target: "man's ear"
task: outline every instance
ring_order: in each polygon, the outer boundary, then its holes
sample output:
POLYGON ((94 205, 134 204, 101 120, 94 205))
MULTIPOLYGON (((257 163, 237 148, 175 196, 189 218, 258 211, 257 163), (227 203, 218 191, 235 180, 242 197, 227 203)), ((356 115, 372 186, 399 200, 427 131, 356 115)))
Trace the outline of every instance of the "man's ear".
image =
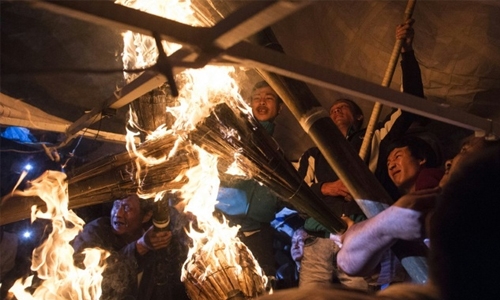
POLYGON ((278 111, 278 115, 280 113, 283 108, 284 104, 282 101, 279 105, 278 111))
POLYGON ((151 220, 153 213, 152 211, 148 211, 143 217, 142 222, 143 224, 149 222, 151 220))

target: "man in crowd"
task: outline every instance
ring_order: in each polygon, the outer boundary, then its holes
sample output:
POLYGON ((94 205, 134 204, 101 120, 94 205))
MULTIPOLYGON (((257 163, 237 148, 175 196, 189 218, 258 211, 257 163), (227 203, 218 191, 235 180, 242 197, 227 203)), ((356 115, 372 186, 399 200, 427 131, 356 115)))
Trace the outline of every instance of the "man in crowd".
MULTIPOLYGON (((333 211, 338 217, 345 215, 357 223, 366 218, 344 184, 333 170, 317 147, 313 147, 305 152, 299 162, 299 173, 311 188, 333 211)), ((387 175, 386 156, 386 150, 391 141, 402 136, 417 118, 414 114, 395 109, 382 123, 378 125, 371 141, 371 149, 368 161, 369 167, 392 197, 397 199, 398 195, 397 189, 387 175)), ((402 24, 398 25, 396 29, 396 38, 403 40, 401 51, 402 59, 401 63, 403 78, 403 91, 423 98, 423 87, 419 65, 415 57, 412 45, 414 35, 412 19, 402 24)), ((354 101, 347 99, 337 99, 330 108, 330 117, 340 131, 356 150, 360 149, 366 130, 362 128, 364 116, 361 109, 354 101)), ((327 238, 330 234, 320 224, 310 217, 305 224, 306 230, 315 232, 327 238)), ((396 268, 390 268, 390 271, 380 271, 388 274, 375 280, 369 279, 373 288, 378 288, 397 276, 391 272, 396 268)), ((301 281, 309 281, 308 277, 317 277, 317 271, 308 272, 308 268, 304 262, 304 269, 301 281)), ((321 260, 329 255, 320 256, 315 255, 312 262, 316 261, 316 264, 322 264, 321 260)), ((361 288, 359 280, 353 278, 346 284, 353 284, 357 288, 361 288)), ((338 249, 333 245, 329 247, 323 249, 338 249)), ((318 244, 334 243, 328 240, 318 244)), ((326 281, 331 276, 325 276, 326 281)), ((313 251, 316 255, 319 251, 313 251)), ((394 264, 398 263, 394 259, 394 264)))
MULTIPOLYGON (((281 207, 281 201, 269 188, 252 179, 239 179, 235 177, 226 182, 221 182, 221 186, 217 199, 219 203, 215 207, 223 212, 233 225, 241 225, 239 236, 240 240, 250 249, 267 276, 273 276, 276 272, 276 263, 274 255, 274 230, 270 224, 281 207)), ((255 84, 252 90, 250 100, 253 116, 267 132, 272 136, 275 125, 274 121, 282 109, 283 103, 281 99, 266 81, 260 81, 255 84)))
MULTIPOLYGON (((299 173, 310 186, 325 202, 329 204, 338 216, 344 214, 349 216, 362 214, 349 192, 338 176, 331 168, 326 160, 317 147, 313 147, 305 152, 299 161, 299 173)), ((373 136, 369 164, 370 169, 374 172, 386 173, 385 157, 379 158, 379 153, 383 153, 388 144, 405 133, 416 118, 413 114, 395 109, 378 127, 373 136)), ((330 117, 340 131, 355 149, 359 150, 363 141, 366 129, 362 128, 364 117, 362 110, 355 102, 349 99, 337 99, 330 108, 330 117)), ((403 78, 403 91, 424 98, 420 69, 412 47, 414 32, 412 27, 413 19, 403 24, 398 26, 396 30, 396 38, 404 40, 401 52, 402 59, 401 63, 403 78)), ((394 187, 385 186, 393 197, 398 195, 394 193, 394 187)), ((389 180, 385 180, 381 183, 390 185, 389 180)), ((389 178, 380 176, 376 177, 382 180, 389 178)))
MULTIPOLYGON (((82 251, 86 248, 93 248, 98 247, 109 251, 110 255, 107 261, 107 266, 103 274, 103 299, 173 299, 188 299, 183 285, 180 281, 180 274, 182 263, 180 258, 181 246, 179 239, 170 230, 164 231, 158 231, 151 225, 152 211, 151 201, 140 199, 135 193, 123 199, 115 200, 109 217, 101 217, 85 225, 83 231, 73 240, 73 247, 75 251, 75 263, 81 263, 83 259, 82 251), (157 270, 159 253, 165 249, 169 250, 167 270, 157 270), (168 280, 159 280, 159 274, 169 273, 168 280)), ((175 222, 175 216, 173 215, 172 222, 175 222)))
MULTIPOLYGON (((405 195, 392 206, 372 218, 351 226, 343 236, 343 245, 338 257, 338 263, 343 269, 352 274, 365 274, 372 271, 379 260, 381 254, 399 239, 408 240, 422 239, 428 231, 430 238, 429 272, 430 278, 425 285, 407 284, 395 284, 375 295, 361 294, 357 292, 334 289, 324 289, 314 291, 316 299, 473 299, 496 299, 500 291, 496 274, 500 266, 500 260, 495 258, 500 250, 500 245, 495 237, 498 236, 495 223, 497 212, 494 207, 498 206, 497 200, 500 190, 500 141, 488 141, 483 138, 473 138, 466 141, 459 154, 446 163, 446 172, 439 184, 443 191, 438 188, 419 191, 405 195)), ((312 289, 299 289, 275 293, 261 299, 289 299, 292 294, 295 299, 309 299, 312 289)))
POLYGON ((284 264, 277 270, 276 277, 276 289, 282 289, 296 287, 298 287, 301 262, 304 254, 304 247, 309 236, 302 226, 296 230, 294 232, 292 236, 290 252, 293 262, 284 264))
POLYGON ((439 166, 438 156, 429 144, 419 137, 410 135, 397 140, 390 145, 388 150, 389 154, 387 158, 387 164, 388 174, 392 181, 399 190, 401 195, 423 189, 436 187, 444 173, 439 166))
MULTIPOLYGON (((338 257, 339 266, 349 274, 363 274, 373 270, 381 254, 399 239, 410 240, 422 237, 424 223, 421 223, 422 215, 427 214, 433 207, 439 188, 422 190, 405 195, 390 207, 371 219, 355 224, 349 228, 343 236, 343 245, 338 257), (363 227, 370 227, 370 230, 364 230, 363 227), (378 235, 379 229, 382 234, 378 235)), ((445 187, 452 173, 459 169, 465 160, 486 148, 495 146, 499 143, 487 141, 483 138, 469 137, 464 143, 459 153, 452 159, 447 161, 445 165, 445 173, 439 183, 440 188, 445 187)))
POLYGON ((274 121, 281 111, 283 107, 283 101, 271 87, 268 83, 264 81, 260 81, 255 84, 252 90, 250 104, 254 118, 265 128, 271 136, 274 132, 274 128, 275 126, 274 121))
MULTIPOLYGON (((392 206, 373 218, 354 225, 343 234, 343 245, 338 257, 338 263, 345 271, 351 274, 363 274, 371 271, 382 253, 394 244, 398 239, 409 240, 425 239, 425 227, 428 223, 427 216, 432 216, 435 226, 431 227, 430 241, 431 251, 436 244, 440 245, 437 251, 443 256, 442 251, 449 251, 443 243, 443 238, 448 244, 451 236, 461 241, 467 236, 472 240, 467 240, 460 247, 471 244, 479 248, 487 247, 482 243, 474 243, 469 235, 459 230, 461 222, 468 218, 469 210, 465 211, 465 207, 456 207, 464 219, 455 223, 443 218, 454 218, 458 217, 450 212, 448 217, 442 209, 447 209, 439 203, 441 198, 447 198, 446 203, 455 200, 445 197, 456 194, 453 190, 470 189, 458 198, 463 198, 461 206, 471 204, 466 199, 471 193, 483 194, 485 190, 493 189, 484 183, 472 185, 466 181, 477 183, 476 177, 481 177, 482 182, 490 182, 490 173, 493 169, 485 173, 467 174, 462 169, 467 163, 483 152, 488 152, 494 156, 496 151, 497 158, 491 158, 493 163, 498 163, 499 141, 488 141, 483 138, 470 137, 464 143, 459 153, 452 159, 446 162, 446 169, 438 188, 419 191, 405 195, 392 206), (463 187, 456 183, 450 187, 447 187, 455 173, 460 175, 463 187), (429 213, 434 211, 437 204, 440 211, 440 215, 429 213), (443 225, 451 231, 445 234, 441 229, 443 225), (441 187, 445 196, 439 194, 441 187), (440 238, 433 238, 433 233, 440 238)), ((442 262, 434 261, 436 265, 446 264, 446 269, 452 269, 445 258, 441 256, 442 262)), ((478 204, 475 198, 473 208, 483 211, 484 203, 478 204)), ((439 275, 436 268, 430 271, 431 277, 439 275)), ((456 264, 460 265, 461 261, 456 260, 456 264)), ((443 276, 452 276, 452 272, 443 276)), ((478 228, 476 223, 471 227, 478 228)), ((489 169, 493 167, 482 166, 489 169)), ((488 228, 480 226, 483 230, 488 228)), ((481 232, 481 236, 485 234, 481 232)))

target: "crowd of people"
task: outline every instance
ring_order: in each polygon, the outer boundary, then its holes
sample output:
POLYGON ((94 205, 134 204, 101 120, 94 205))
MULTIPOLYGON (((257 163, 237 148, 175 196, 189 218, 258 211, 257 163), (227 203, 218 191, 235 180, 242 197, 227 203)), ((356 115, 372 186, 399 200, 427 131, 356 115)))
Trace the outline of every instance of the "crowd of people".
POLYGON ((358 291, 342 289, 333 285, 327 288, 318 289, 313 286, 277 292, 261 299, 308 299, 314 289, 316 299, 497 299, 500 289, 495 283, 496 279, 495 272, 499 266, 499 261, 495 256, 500 248, 495 238, 498 234, 493 223, 500 179, 500 141, 488 141, 483 137, 472 136, 465 140, 458 154, 446 162, 444 174, 437 186, 406 194, 396 201, 393 205, 376 216, 352 225, 340 238, 341 247, 337 256, 337 265, 348 274, 368 274, 375 271, 385 252, 399 240, 430 240, 428 260, 429 266, 429 280, 424 284, 402 283, 394 284, 376 293, 362 293, 358 291))
MULTIPOLYGON (((374 133, 368 166, 382 185, 393 198, 394 204, 374 217, 367 219, 363 216, 345 185, 328 165, 318 148, 309 149, 301 159, 299 171, 314 191, 331 206, 336 214, 343 217, 350 227, 342 235, 316 233, 324 227, 310 219, 305 220, 305 233, 301 227, 297 234, 303 241, 300 259, 295 262, 298 273, 288 272, 289 290, 276 292, 261 299, 310 299, 313 292, 317 299, 494 299, 499 294, 492 275, 498 266, 498 260, 493 256, 500 247, 491 245, 495 234, 492 218, 495 213, 493 200, 498 192, 499 172, 500 144, 499 140, 470 136, 464 141, 457 155, 443 164, 441 160, 442 154, 433 142, 410 132, 410 127, 419 118, 401 111, 393 111, 386 121, 399 120, 401 126, 381 125, 382 133, 374 133), (384 273, 384 265, 393 270, 392 262, 398 262, 391 254, 390 250, 399 240, 412 241, 426 241, 428 248, 429 278, 425 284, 415 284, 407 277, 398 277, 397 273, 384 273), (481 205, 480 212, 475 212, 470 206, 481 205), (379 285, 373 288, 373 279, 379 285), (468 218, 471 213, 477 216, 468 218), (297 283, 291 279, 299 278, 297 283)), ((358 150, 364 133, 361 129, 363 116, 358 106, 352 100, 340 99, 334 102, 330 110, 330 116, 344 136, 358 150), (361 131, 361 139, 351 139, 361 131)), ((410 45, 413 38, 412 20, 397 27, 397 38, 404 39, 402 51, 402 68, 404 77, 409 51, 414 58, 410 45)), ((410 92, 421 97, 421 81, 413 77, 409 83, 403 79, 403 91, 408 92, 404 84, 419 88, 410 92)), ((292 250, 296 252, 297 245, 293 239, 292 250)))
MULTIPOLYGON (((311 218, 307 218, 305 225, 307 230, 321 236, 317 241, 306 248, 304 260, 308 262, 303 268, 301 285, 305 286, 311 284, 329 284, 333 279, 339 279, 341 283, 349 287, 363 290, 372 289, 377 290, 390 283, 404 280, 399 262, 388 252, 385 259, 386 263, 381 264, 380 272, 374 276, 367 277, 349 276, 335 265, 335 257, 340 248, 333 240, 329 239, 331 233, 326 231, 323 226, 311 218)), ((316 146, 305 152, 299 162, 298 172, 315 193, 332 208, 333 213, 339 216, 346 216, 355 223, 367 219, 340 178, 332 169, 321 152, 316 146)), ((376 126, 371 142, 370 153, 367 159, 367 164, 378 180, 393 199, 397 199, 401 193, 396 182, 392 181, 387 171, 386 160, 388 150, 394 141, 403 137, 413 123, 418 120, 418 116, 398 109, 393 109, 391 113, 381 122, 376 126)), ((364 117, 362 110, 355 102, 349 99, 336 99, 329 110, 331 119, 346 139, 356 151, 360 150, 366 131, 362 126, 364 117)), ((419 65, 415 57, 412 45, 414 35, 412 19, 396 28, 396 37, 403 40, 401 51, 402 57, 401 63, 403 92, 423 97, 423 87, 419 65)))
MULTIPOLYGON (((271 224, 280 209, 288 204, 269 188, 252 179, 241 179, 221 183, 216 209, 232 224, 240 226, 238 237, 251 251, 268 277, 275 292, 261 299, 310 299, 312 293, 319 299, 490 299, 500 294, 500 289, 495 281, 499 264, 495 225, 496 198, 500 191, 500 141, 473 136, 466 139, 457 155, 443 163, 441 152, 424 137, 411 133, 410 129, 421 117, 395 108, 376 128, 372 138, 367 166, 394 201, 392 205, 372 218, 367 218, 342 180, 329 165, 317 146, 307 150, 300 159, 297 171, 304 181, 329 207, 334 214, 345 221, 349 228, 342 234, 332 233, 314 219, 297 212, 300 220, 287 235, 289 242, 275 246, 279 229, 271 224), (426 241, 428 248, 429 280, 424 284, 413 284, 390 248, 399 240, 426 241), (283 249, 288 259, 277 259, 278 251, 283 249)), ((171 224, 167 231, 153 227, 151 201, 141 199, 135 194, 114 201, 110 215, 99 218, 87 224, 73 242, 76 264, 82 264, 82 250, 88 247, 99 247, 110 251, 102 285, 104 299, 189 299, 180 278, 181 267, 188 249, 184 230, 185 220, 175 208, 170 211, 171 224)), ((330 118, 354 149, 360 149, 366 130, 363 126, 364 115, 360 107, 352 99, 336 99, 329 109, 330 118)), ((403 40, 401 51, 402 85, 403 91, 419 97, 425 97, 419 66, 413 50, 413 19, 396 27, 396 38, 403 40)), ((272 136, 276 120, 284 103, 269 84, 263 81, 254 86, 250 100, 253 116, 267 133, 272 136)), ((7 239, 6 233, 0 237, 2 243, 7 239)))

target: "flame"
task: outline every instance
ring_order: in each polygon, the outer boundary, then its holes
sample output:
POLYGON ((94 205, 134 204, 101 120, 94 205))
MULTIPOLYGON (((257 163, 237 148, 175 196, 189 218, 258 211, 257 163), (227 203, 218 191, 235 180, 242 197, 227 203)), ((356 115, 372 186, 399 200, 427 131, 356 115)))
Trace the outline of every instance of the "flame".
POLYGON ((12 190, 13 193, 21 183, 26 176, 27 176, 28 172, 27 170, 23 170, 21 173, 19 178, 12 190))
MULTIPOLYGON (((178 177, 186 176, 190 179, 180 192, 186 201, 184 211, 196 214, 196 226, 191 225, 188 233, 193 243, 183 267, 182 280, 191 282, 186 287, 191 298, 227 298, 229 292, 239 291, 247 297, 253 297, 264 292, 267 279, 249 250, 236 238, 239 227, 230 227, 227 222, 214 217, 214 208, 219 185, 216 157, 198 146, 190 144, 187 140, 188 133, 196 128, 197 124, 205 119, 219 103, 226 103, 247 113, 251 110, 240 96, 238 85, 231 75, 236 71, 234 67, 208 66, 202 69, 184 71, 176 76, 177 83, 182 87, 178 98, 179 106, 167 108, 175 118, 175 123, 169 128, 162 126, 148 135, 147 140, 163 139, 167 135, 176 137, 176 143, 169 154, 151 158, 135 146, 134 139, 140 132, 136 116, 131 109, 127 132, 127 149, 135 161, 135 180, 141 185, 148 172, 141 172, 141 168, 166 163, 180 148, 194 152, 201 159, 199 164, 178 177), (220 281, 220 274, 227 274, 227 282, 220 281)), ((24 192, 16 191, 15 195, 40 197, 46 204, 46 210, 33 205, 31 216, 32 223, 38 218, 52 220, 52 231, 44 242, 33 251, 31 270, 37 274, 16 281, 9 291, 18 299, 99 299, 101 295, 102 272, 105 268, 105 259, 110 255, 107 251, 95 248, 85 250, 84 269, 76 267, 73 260, 74 251, 70 243, 83 228, 84 222, 73 211, 69 210, 66 175, 55 171, 48 171, 31 183, 31 187, 24 192), (28 288, 32 287, 37 282, 35 289, 30 292, 28 288)), ((190 1, 131 1, 125 0, 118 3, 195 26, 209 25, 207 19, 202 22, 195 18, 190 1)), ((125 68, 145 68, 154 64, 159 52, 153 38, 126 31, 123 35, 125 45, 123 61, 125 68)), ((168 56, 182 46, 163 41, 162 45, 168 56)), ((144 198, 162 199, 166 191, 161 191, 154 194, 142 194, 144 198)), ((124 73, 128 83, 138 75, 131 73, 124 73)))
POLYGON ((188 258, 183 266, 182 279, 185 283, 191 298, 198 299, 215 297, 219 299, 227 299, 230 292, 239 291, 247 297, 255 297, 264 292, 267 280, 260 267, 244 244, 237 237, 239 226, 231 227, 223 218, 222 222, 213 216, 220 181, 218 177, 217 162, 217 157, 199 148, 200 164, 190 169, 186 174, 190 179, 188 183, 182 187, 182 196, 189 200, 184 210, 196 214, 196 229, 190 228, 189 235, 193 241, 193 246, 189 249, 188 258))
POLYGON ((33 223, 37 218, 52 220, 52 230, 47 239, 33 251, 31 270, 36 272, 36 276, 42 281, 33 293, 28 293, 27 288, 32 286, 34 275, 30 276, 26 280, 18 279, 9 291, 18 299, 98 299, 101 295, 102 273, 105 267, 104 262, 109 253, 101 249, 85 249, 84 270, 75 266, 73 259, 74 251, 70 243, 83 228, 84 221, 75 214, 72 210, 68 210, 68 199, 66 174, 55 171, 47 171, 31 183, 30 189, 23 191, 15 191, 14 195, 27 196, 39 196, 45 203, 47 208, 43 211, 37 206, 32 207, 31 219, 33 223))
MULTIPOLYGON (((179 87, 178 106, 166 108, 176 119, 171 128, 160 126, 155 132, 149 135, 147 139, 161 139, 168 135, 176 137, 177 141, 170 154, 162 158, 146 157, 133 145, 133 139, 141 130, 134 120, 134 112, 130 112, 131 120, 127 129, 129 136, 127 149, 136 162, 136 169, 140 171, 141 165, 149 166, 162 163, 175 155, 179 147, 197 154, 200 163, 179 176, 185 176, 190 179, 179 191, 185 200, 184 212, 194 214, 196 218, 196 225, 191 224, 188 234, 193 241, 183 268, 182 279, 191 298, 195 299, 212 298, 227 298, 229 293, 240 291, 247 297, 254 297, 264 292, 267 282, 267 278, 251 253, 237 237, 239 227, 232 227, 224 220, 220 220, 213 216, 220 182, 217 167, 217 157, 198 146, 189 143, 188 134, 213 111, 218 104, 225 103, 248 114, 251 110, 242 98, 234 75, 236 68, 225 66, 207 66, 201 69, 186 70, 176 75, 176 82, 179 87), (225 274, 226 281, 221 280, 221 274, 225 274)), ((194 26, 211 25, 196 19, 190 1, 116 1, 121 4, 194 26)), ((154 65, 158 54, 158 50, 152 38, 128 32, 123 34, 125 43, 123 59, 124 66, 131 69, 154 65)), ((163 41, 162 44, 168 56, 180 47, 163 41)), ((141 180, 137 172, 135 178, 140 188, 141 180)), ((133 80, 132 76, 126 75, 126 80, 133 80)), ((229 133, 237 138, 237 131, 229 133)), ((241 169, 236 168, 238 174, 244 173, 241 169)), ((234 153, 236 162, 238 154, 234 153)))
POLYGON ((229 166, 225 173, 230 175, 237 176, 242 176, 242 177, 247 175, 241 168, 239 165, 239 158, 241 155, 241 154, 236 152, 235 154, 234 152, 234 159, 233 163, 229 166))
MULTIPOLYGON (((185 0, 181 1, 177 0, 117 0, 116 3, 155 15, 187 24, 198 26, 202 25, 194 16, 190 0, 185 0)), ((125 49, 122 60, 126 69, 143 68, 153 65, 156 60, 158 54, 158 50, 152 37, 139 34, 129 31, 125 31, 123 35, 125 49)), ((182 47, 179 44, 162 42, 165 51, 168 56, 182 47)), ((128 83, 139 75, 125 72, 124 76, 128 83)))

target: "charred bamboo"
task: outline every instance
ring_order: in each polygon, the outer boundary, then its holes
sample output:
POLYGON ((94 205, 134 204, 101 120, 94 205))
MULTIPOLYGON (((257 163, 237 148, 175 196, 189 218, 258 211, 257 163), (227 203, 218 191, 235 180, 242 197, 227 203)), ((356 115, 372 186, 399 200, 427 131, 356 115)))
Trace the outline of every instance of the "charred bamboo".
MULTIPOLYGON (((179 180, 179 175, 193 166, 199 163, 197 156, 185 147, 172 157, 161 164, 149 166, 145 163, 141 163, 141 171, 137 170, 135 156, 126 152, 103 158, 81 167, 68 173, 68 187, 69 201, 68 208, 72 209, 106 202, 126 196, 139 190, 146 193, 158 191, 178 189, 184 185, 187 179, 183 177, 179 180), (139 177, 143 179, 140 186, 134 178, 137 172, 139 177)), ((0 224, 2 225, 29 218, 32 205, 36 205, 43 209, 45 203, 36 197, 15 197, 3 197, 0 209, 0 224)), ((169 154, 175 142, 173 136, 165 136, 164 138, 145 142, 137 149, 145 155, 158 158, 169 154)))
POLYGON ((235 153, 241 153, 240 165, 249 172, 250 176, 267 186, 279 196, 288 201, 298 210, 316 219, 333 232, 343 232, 346 227, 345 223, 337 216, 333 214, 329 207, 320 200, 304 182, 278 145, 252 116, 245 115, 239 110, 232 108, 222 103, 191 135, 190 139, 195 143, 202 145, 210 145, 209 151, 220 155, 221 159, 232 161, 235 153))

